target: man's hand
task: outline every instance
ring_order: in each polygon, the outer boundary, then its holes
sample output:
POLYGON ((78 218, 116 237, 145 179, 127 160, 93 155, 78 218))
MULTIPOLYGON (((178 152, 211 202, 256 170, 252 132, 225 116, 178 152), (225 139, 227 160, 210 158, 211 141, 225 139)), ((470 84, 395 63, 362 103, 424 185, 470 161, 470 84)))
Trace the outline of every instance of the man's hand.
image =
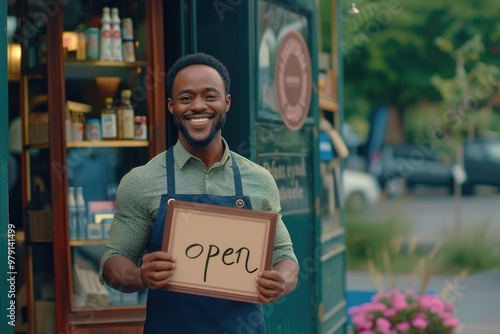
POLYGON ((270 303, 274 302, 285 295, 291 292, 295 288, 297 281, 298 267, 296 263, 290 260, 284 260, 274 266, 272 270, 260 272, 256 279, 258 292, 259 292, 259 299, 261 303, 270 303))
POLYGON ((155 252, 149 253, 142 258, 141 271, 141 277, 143 284, 146 288, 153 289, 164 288, 168 284, 170 277, 174 274, 175 266, 175 258, 171 255, 165 252, 159 251, 155 252))

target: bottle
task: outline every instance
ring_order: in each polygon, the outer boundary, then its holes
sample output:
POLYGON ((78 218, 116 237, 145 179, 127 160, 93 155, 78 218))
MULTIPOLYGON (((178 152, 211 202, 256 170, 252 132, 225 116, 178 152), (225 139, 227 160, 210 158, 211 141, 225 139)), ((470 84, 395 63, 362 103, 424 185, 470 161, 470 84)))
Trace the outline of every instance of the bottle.
POLYGON ((86 239, 87 219, 87 213, 86 204, 83 195, 83 191, 82 187, 77 187, 76 190, 75 196, 77 216, 78 218, 77 231, 78 239, 82 240, 86 239))
POLYGON ((78 218, 76 205, 75 192, 74 187, 69 187, 68 190, 68 204, 69 220, 68 218, 69 224, 69 236, 70 240, 76 240, 78 237, 78 218))
POLYGON ((87 29, 86 37, 87 39, 86 52, 86 57, 90 60, 97 60, 99 57, 99 28, 95 27, 92 27, 87 29))
POLYGON ((110 12, 109 7, 103 7, 103 13, 101 19, 100 42, 100 61, 112 61, 112 47, 111 42, 112 44, 111 33, 111 23, 110 12))
POLYGON ((127 62, 135 62, 135 49, 133 29, 133 23, 131 18, 125 18, 122 20, 123 38, 122 47, 124 60, 127 62))
POLYGON ((117 61, 123 61, 122 48, 122 35, 120 23, 121 21, 119 15, 118 8, 115 7, 111 9, 111 41, 112 60, 117 61))
POLYGON ((134 119, 135 130, 135 134, 134 139, 139 140, 147 140, 147 121, 146 116, 135 116, 134 119))
POLYGON ((101 130, 101 124, 99 119, 90 119, 87 121, 86 130, 86 137, 88 141, 99 141, 102 139, 101 130))
POLYGON ((84 137, 85 119, 82 113, 73 112, 73 116, 71 122, 71 127, 72 141, 75 142, 79 142, 83 141, 84 137))
POLYGON ((120 107, 122 119, 123 139, 134 139, 135 134, 134 117, 134 110, 131 104, 130 99, 132 94, 131 90, 127 89, 121 92, 121 97, 122 103, 120 107))
POLYGON ((113 100, 110 96, 105 99, 105 106, 101 114, 102 134, 101 132, 102 139, 117 139, 117 116, 112 106, 113 100))

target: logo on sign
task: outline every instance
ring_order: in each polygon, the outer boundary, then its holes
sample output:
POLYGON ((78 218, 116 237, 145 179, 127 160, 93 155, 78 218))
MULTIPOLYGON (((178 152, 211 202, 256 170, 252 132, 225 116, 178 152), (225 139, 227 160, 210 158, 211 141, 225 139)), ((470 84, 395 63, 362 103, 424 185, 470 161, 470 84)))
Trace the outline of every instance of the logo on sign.
POLYGON ((307 45, 301 34, 295 30, 291 30, 282 37, 277 53, 275 69, 275 91, 277 99, 279 111, 285 125, 292 130, 297 130, 301 128, 305 121, 308 114, 311 96, 312 81, 311 64, 310 57, 307 45))

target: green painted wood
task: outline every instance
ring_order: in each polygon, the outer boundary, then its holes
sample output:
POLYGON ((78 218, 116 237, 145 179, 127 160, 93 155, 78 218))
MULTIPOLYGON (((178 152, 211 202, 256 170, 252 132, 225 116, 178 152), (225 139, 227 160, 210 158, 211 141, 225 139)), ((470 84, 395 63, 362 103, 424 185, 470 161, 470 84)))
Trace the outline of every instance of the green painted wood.
POLYGON ((13 235, 13 230, 8 227, 8 159, 9 155, 8 142, 8 79, 7 56, 7 40, 6 36, 7 22, 7 3, 3 1, 0 7, 0 21, 2 33, 0 33, 0 271, 0 312, 1 316, 0 321, 0 332, 5 334, 12 333, 14 327, 16 314, 15 307, 15 301, 12 289, 11 279, 15 278, 16 274, 9 274, 12 272, 9 261, 9 249, 14 249, 12 241, 8 238, 13 235))

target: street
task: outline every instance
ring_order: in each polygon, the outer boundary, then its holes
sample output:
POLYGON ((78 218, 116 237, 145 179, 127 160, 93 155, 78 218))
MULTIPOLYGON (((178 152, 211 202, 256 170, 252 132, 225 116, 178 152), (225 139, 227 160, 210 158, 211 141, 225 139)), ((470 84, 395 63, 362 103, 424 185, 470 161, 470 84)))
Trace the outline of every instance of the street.
MULTIPOLYGON (((371 209, 374 213, 379 214, 390 212, 400 212, 404 215, 406 219, 413 222, 413 234, 422 241, 429 242, 436 242, 441 238, 446 231, 453 231, 457 226, 455 219, 454 206, 455 205, 453 196, 447 194, 446 190, 440 189, 424 188, 422 187, 403 197, 395 199, 384 199, 371 209)), ((485 188, 483 189, 478 189, 478 194, 471 196, 463 196, 460 202, 461 212, 460 219, 458 227, 467 230, 474 226, 480 226, 481 224, 490 223, 490 228, 500 232, 500 194, 494 192, 492 189, 485 188)))

